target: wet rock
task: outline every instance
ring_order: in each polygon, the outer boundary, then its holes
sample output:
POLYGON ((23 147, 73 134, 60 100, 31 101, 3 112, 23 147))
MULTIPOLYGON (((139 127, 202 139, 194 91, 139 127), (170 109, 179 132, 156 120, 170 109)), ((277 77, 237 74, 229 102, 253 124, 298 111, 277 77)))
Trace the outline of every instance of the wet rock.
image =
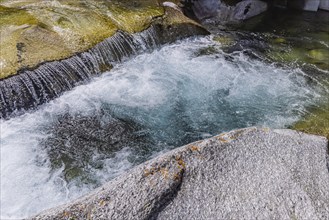
POLYGON ((319 9, 325 10, 329 11, 329 1, 325 0, 320 0, 319 9))
MULTIPOLYGON (((203 3, 206 1, 192 1, 190 9, 194 14, 198 20, 204 21, 204 23, 220 23, 218 24, 227 23, 241 21, 254 17, 266 11, 267 11, 268 7, 267 3, 263 1, 259 0, 246 0, 244 1, 227 1, 229 2, 223 1, 224 2, 218 1, 214 1, 213 5, 203 3)), ((189 8, 188 4, 186 7, 189 8)))
POLYGON ((199 20, 204 20, 202 19, 213 17, 217 14, 217 10, 219 9, 219 1, 217 0, 200 0, 198 1, 193 1, 192 9, 195 15, 199 20))
POLYGON ((228 36, 223 35, 223 36, 218 35, 220 36, 216 36, 212 39, 215 41, 221 43, 222 46, 225 47, 232 46, 235 42, 234 38, 230 36, 226 35, 228 36))
POLYGON ((319 7, 320 3, 320 0, 290 0, 287 2, 289 7, 300 10, 307 11, 317 11, 319 7))
POLYGON ((266 11, 268 7, 266 2, 265 2, 258 0, 247 0, 240 2, 236 5, 233 13, 234 13, 233 17, 237 20, 245 20, 258 15, 266 11))
POLYGON ((309 135, 290 130, 276 130, 249 128, 222 134, 206 140, 193 143, 177 149, 145 163, 108 183, 90 194, 69 204, 46 211, 30 219, 167 219, 262 219, 329 219, 329 192, 328 141, 323 137, 309 135))
POLYGON ((267 55, 272 59, 283 63, 290 64, 294 63, 303 65, 307 64, 308 65, 314 65, 319 68, 326 71, 329 67, 329 53, 328 49, 320 49, 324 45, 315 41, 308 41, 302 38, 300 39, 292 38, 288 39, 280 38, 276 38, 269 42, 270 50, 267 51, 267 55))
POLYGON ((327 104, 328 105, 324 105, 311 109, 309 109, 309 113, 305 115, 305 117, 300 120, 292 126, 292 128, 300 131, 312 134, 326 136, 329 140, 329 105, 327 104))

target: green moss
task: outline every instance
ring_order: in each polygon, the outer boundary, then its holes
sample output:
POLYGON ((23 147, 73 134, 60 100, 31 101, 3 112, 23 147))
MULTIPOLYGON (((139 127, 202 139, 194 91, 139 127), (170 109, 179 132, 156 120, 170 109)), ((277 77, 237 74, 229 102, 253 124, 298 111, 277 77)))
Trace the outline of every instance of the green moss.
POLYGON ((162 7, 151 7, 135 8, 128 10, 126 8, 116 5, 112 5, 108 7, 109 12, 107 14, 116 25, 119 29, 132 33, 139 32, 147 28, 154 19, 155 18, 164 14, 164 11, 162 7))
POLYGON ((280 38, 275 38, 273 41, 273 43, 281 44, 282 43, 286 43, 287 42, 286 39, 282 38, 278 37, 280 38))
POLYGON ((312 111, 304 118, 292 126, 292 129, 298 130, 304 132, 312 134, 324 136, 328 138, 329 140, 329 106, 324 107, 316 109, 312 111))
POLYGON ((195 54, 197 57, 202 56, 208 55, 217 54, 219 53, 218 49, 213 46, 207 46, 209 47, 205 47, 198 50, 195 54))
POLYGON ((32 15, 25 10, 13 8, 10 8, 3 6, 0 5, 0 27, 6 25, 17 25, 17 26, 26 24, 30 25, 37 24, 39 23, 37 19, 32 15))
POLYGON ((275 50, 271 51, 270 50, 269 56, 275 60, 277 61, 284 62, 290 62, 288 63, 299 61, 303 62, 306 58, 306 54, 303 48, 292 48, 288 46, 285 48, 286 49, 277 47, 278 48, 272 48, 275 50))
POLYGON ((312 60, 323 62, 329 62, 329 50, 327 49, 311 49, 313 50, 309 50, 307 54, 312 60))
POLYGON ((234 44, 235 43, 235 39, 234 41, 233 37, 227 36, 216 36, 212 39, 217 42, 218 42, 223 46, 229 46, 234 44))
POLYGON ((269 57, 276 61, 287 63, 291 63, 296 62, 300 64, 306 63, 315 65, 321 69, 329 70, 329 50, 325 49, 313 48, 313 45, 292 45, 287 42, 280 39, 280 38, 274 40, 271 46, 271 48, 268 52, 269 57), (307 49, 311 47, 312 49, 307 49))

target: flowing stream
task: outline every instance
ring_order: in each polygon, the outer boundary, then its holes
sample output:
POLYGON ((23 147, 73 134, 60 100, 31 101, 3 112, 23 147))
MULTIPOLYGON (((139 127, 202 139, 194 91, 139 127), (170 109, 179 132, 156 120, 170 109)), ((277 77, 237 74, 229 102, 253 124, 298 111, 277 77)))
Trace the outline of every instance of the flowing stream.
POLYGON ((212 36, 186 39, 161 48, 150 53, 145 53, 126 61, 87 83, 79 86, 37 109, 7 120, 1 119, 1 219, 14 219, 31 216, 43 210, 72 200, 140 163, 170 149, 229 130, 250 126, 268 126, 272 128, 285 128, 299 119, 306 113, 308 108, 319 104, 329 93, 319 80, 313 80, 300 69, 285 67, 255 57, 251 57, 244 51, 226 53, 221 50, 221 44, 212 40, 212 36))

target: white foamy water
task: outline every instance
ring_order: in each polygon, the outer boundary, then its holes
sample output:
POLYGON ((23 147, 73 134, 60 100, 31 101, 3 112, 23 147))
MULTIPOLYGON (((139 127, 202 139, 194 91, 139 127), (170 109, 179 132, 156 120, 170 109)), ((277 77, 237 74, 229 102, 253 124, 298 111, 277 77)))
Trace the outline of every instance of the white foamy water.
MULTIPOLYGON (((80 86, 49 103, 42 106, 37 110, 9 120, 1 122, 1 219, 16 219, 33 215, 43 210, 69 201, 89 191, 96 186, 118 175, 140 162, 168 149, 229 130, 249 126, 269 126, 275 128, 282 128, 294 122, 304 114, 308 106, 315 105, 326 92, 317 82, 311 85, 300 70, 283 69, 262 61, 249 58, 241 52, 226 54, 220 51, 220 45, 207 38, 185 40, 163 48, 150 54, 144 54, 122 64, 86 85, 80 86), (123 121, 140 125, 136 135, 142 133, 147 140, 142 147, 138 147, 138 141, 133 144, 126 143, 108 156, 91 147, 92 161, 101 162, 101 167, 86 164, 86 169, 98 183, 85 182, 80 184, 78 178, 68 182, 63 176, 64 164, 52 169, 47 146, 40 144, 49 138, 58 138, 49 131, 57 130, 53 126, 63 115, 90 118, 98 115, 99 123, 93 123, 96 131, 106 125, 111 118, 118 118, 123 121), (202 55, 205 51, 212 51, 211 54, 202 55)), ((64 131, 80 128, 67 126, 64 131)), ((75 141, 68 138, 68 147, 75 141)), ((85 143, 79 139, 81 147, 85 143)), ((82 150, 89 150, 87 145, 82 150)), ((82 136, 86 134, 81 130, 82 136)))

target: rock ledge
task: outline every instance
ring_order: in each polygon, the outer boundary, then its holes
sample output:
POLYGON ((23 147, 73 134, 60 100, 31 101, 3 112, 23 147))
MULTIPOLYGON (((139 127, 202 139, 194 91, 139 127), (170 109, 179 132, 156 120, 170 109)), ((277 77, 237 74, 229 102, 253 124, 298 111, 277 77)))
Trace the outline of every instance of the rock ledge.
POLYGON ((129 172, 117 178, 87 195, 69 204, 46 211, 32 218, 36 219, 329 219, 329 192, 328 141, 323 137, 310 135, 290 130, 274 130, 259 128, 247 128, 226 133, 181 147, 138 166, 129 172))

